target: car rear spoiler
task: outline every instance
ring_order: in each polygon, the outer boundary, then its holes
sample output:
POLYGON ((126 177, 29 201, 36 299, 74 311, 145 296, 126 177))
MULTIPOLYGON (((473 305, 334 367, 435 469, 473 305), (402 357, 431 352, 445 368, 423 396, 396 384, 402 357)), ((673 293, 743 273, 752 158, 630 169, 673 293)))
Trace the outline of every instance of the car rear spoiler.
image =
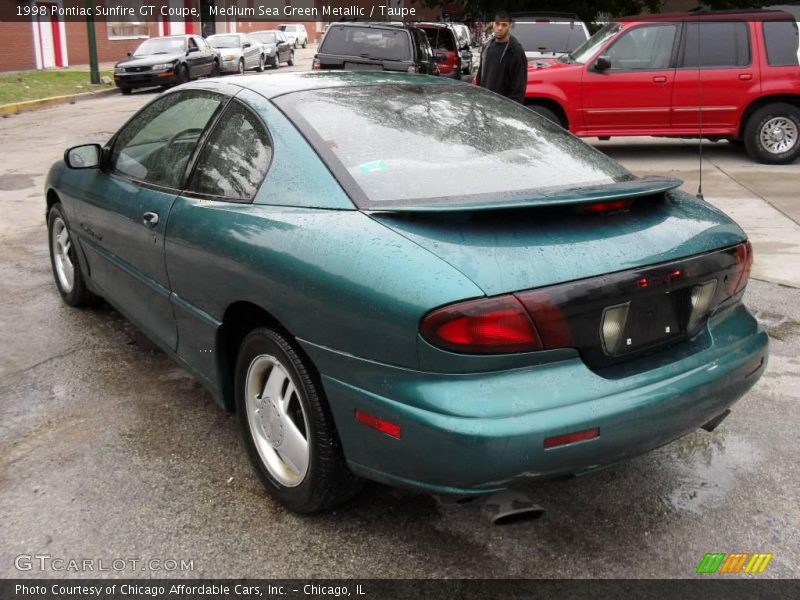
POLYGON ((499 198, 494 194, 483 194, 472 196, 445 197, 415 200, 382 201, 363 208, 371 213, 390 212, 438 213, 507 210, 534 207, 548 207, 590 204, 647 197, 660 197, 664 193, 679 187, 683 184, 682 180, 675 178, 650 176, 627 181, 600 185, 542 190, 525 190, 504 195, 499 198))

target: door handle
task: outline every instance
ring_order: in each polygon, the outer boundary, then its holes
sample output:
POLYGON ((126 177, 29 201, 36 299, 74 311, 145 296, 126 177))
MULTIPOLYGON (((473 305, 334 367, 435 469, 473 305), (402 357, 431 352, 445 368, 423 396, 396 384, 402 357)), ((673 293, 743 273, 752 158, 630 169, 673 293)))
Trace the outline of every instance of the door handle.
POLYGON ((752 74, 748 73, 741 73, 743 74, 739 74, 738 77, 740 80, 747 81, 752 79, 752 74))
POLYGON ((151 212, 145 212, 143 216, 143 221, 145 225, 151 228, 155 227, 159 221, 159 217, 157 213, 151 212))
POLYGON ((654 76, 652 80, 656 83, 666 83, 667 81, 667 77, 665 76, 654 76))

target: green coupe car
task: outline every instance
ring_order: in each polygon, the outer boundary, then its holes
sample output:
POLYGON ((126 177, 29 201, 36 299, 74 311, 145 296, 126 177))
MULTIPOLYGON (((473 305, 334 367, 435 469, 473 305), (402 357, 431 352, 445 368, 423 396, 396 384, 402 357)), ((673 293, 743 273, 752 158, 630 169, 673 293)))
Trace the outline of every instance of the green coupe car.
POLYGON ((45 187, 50 250, 56 285, 66 304, 84 307, 104 297, 204 385, 224 409, 237 412, 250 456, 269 493, 292 511, 310 512, 332 508, 357 492, 364 478, 439 494, 478 495, 522 485, 531 480, 581 474, 661 446, 700 428, 712 430, 765 371, 769 340, 742 302, 753 254, 743 231, 719 209, 677 190, 680 180, 639 177, 521 105, 479 88, 441 78, 378 72, 325 72, 199 81, 166 92, 139 111, 104 145, 73 146, 50 171, 45 187))

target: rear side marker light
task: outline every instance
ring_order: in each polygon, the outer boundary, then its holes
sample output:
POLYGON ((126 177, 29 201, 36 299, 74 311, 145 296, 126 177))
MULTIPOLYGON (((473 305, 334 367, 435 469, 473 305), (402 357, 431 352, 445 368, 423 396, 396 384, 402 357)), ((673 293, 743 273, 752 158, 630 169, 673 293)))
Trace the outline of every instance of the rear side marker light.
POLYGON ((690 299, 690 315, 687 329, 691 334, 705 318, 710 311, 711 305, 715 295, 717 284, 717 280, 713 279, 703 283, 692 288, 690 299))
POLYGON ((544 449, 549 449, 594 439, 599 437, 599 428, 595 428, 586 430, 553 437, 545 438, 544 443, 544 449))
POLYGON ((357 421, 361 423, 388 435, 396 439, 401 439, 401 429, 400 425, 392 423, 381 418, 356 409, 355 412, 355 417, 357 421))
POLYGON ((607 354, 614 355, 620 351, 620 347, 626 345, 623 342, 624 333, 630 306, 629 302, 623 304, 607 307, 603 313, 601 325, 601 336, 604 349, 607 354))

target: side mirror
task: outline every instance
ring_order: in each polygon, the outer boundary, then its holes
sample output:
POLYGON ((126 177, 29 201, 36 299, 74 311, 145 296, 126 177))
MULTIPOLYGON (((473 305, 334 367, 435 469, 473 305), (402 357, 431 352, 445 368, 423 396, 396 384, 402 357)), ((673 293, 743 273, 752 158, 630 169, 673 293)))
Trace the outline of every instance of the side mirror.
POLYGON ((83 169, 98 168, 102 154, 102 147, 98 144, 87 144, 70 148, 65 151, 64 158, 66 165, 72 169, 83 169))
POLYGON ((129 58, 132 57, 133 53, 132 51, 129 51, 128 50, 127 55, 129 58))
POLYGON ((244 48, 248 48, 252 46, 253 45, 249 42, 245 42, 243 45, 244 48))
POLYGON ((599 56, 593 66, 594 70, 598 72, 602 72, 611 68, 611 62, 609 56, 599 56))

